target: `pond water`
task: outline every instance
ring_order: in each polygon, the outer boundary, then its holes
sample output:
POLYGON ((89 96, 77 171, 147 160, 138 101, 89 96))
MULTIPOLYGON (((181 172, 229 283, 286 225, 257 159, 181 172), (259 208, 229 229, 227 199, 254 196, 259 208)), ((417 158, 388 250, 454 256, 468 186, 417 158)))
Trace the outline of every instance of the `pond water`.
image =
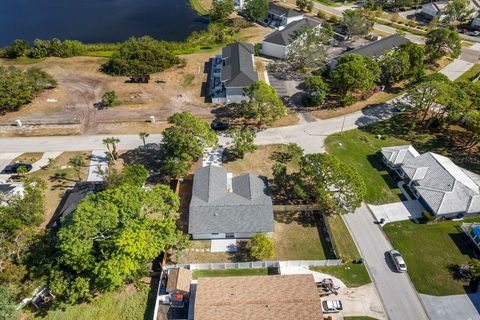
POLYGON ((194 31, 205 29, 208 23, 206 19, 199 16, 189 5, 188 0, 0 0, 0 47, 4 47, 16 39, 24 39, 32 42, 35 38, 48 39, 55 38, 77 40, 88 43, 101 42, 116 42, 125 40, 131 36, 139 36, 148 35, 157 39, 168 40, 184 40, 194 31))

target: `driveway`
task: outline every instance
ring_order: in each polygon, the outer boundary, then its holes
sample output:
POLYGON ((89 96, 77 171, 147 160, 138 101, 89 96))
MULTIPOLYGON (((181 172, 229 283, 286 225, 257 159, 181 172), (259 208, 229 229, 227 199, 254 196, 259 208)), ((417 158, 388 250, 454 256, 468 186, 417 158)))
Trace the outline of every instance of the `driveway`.
POLYGON ((386 223, 398 221, 408 220, 421 218, 423 213, 424 209, 418 200, 411 200, 381 205, 367 205, 370 209, 376 220, 378 221, 383 218, 386 223))
POLYGON ((107 157, 105 151, 106 150, 93 150, 91 156, 87 181, 103 181, 103 177, 97 173, 98 169, 104 170, 108 169, 108 164, 107 157))
POLYGON ((58 151, 54 152, 46 152, 42 155, 41 159, 32 164, 32 170, 29 172, 34 172, 39 170, 48 165, 49 161, 49 159, 54 159, 58 157, 62 152, 58 151))
POLYGON ((480 320, 479 310, 480 308, 480 291, 475 294, 471 294, 443 296, 433 296, 422 294, 420 296, 431 320, 457 319, 472 320, 480 320))
POLYGON ((220 146, 221 147, 213 148, 207 148, 205 149, 202 161, 202 165, 203 167, 208 166, 216 166, 221 167, 223 166, 222 155, 223 157, 224 148, 220 146))
POLYGON ((344 215, 345 221, 364 259, 368 270, 381 298, 389 319, 394 320, 403 320, 407 319, 424 320, 428 319, 416 291, 411 282, 407 273, 397 273, 394 268, 387 253, 393 248, 378 225, 374 223, 374 218, 371 214, 366 206, 362 205, 355 213, 344 215))
POLYGON ((441 73, 445 75, 452 81, 453 81, 460 77, 460 76, 471 68, 472 68, 475 63, 464 60, 460 58, 456 59, 451 63, 441 70, 441 73))

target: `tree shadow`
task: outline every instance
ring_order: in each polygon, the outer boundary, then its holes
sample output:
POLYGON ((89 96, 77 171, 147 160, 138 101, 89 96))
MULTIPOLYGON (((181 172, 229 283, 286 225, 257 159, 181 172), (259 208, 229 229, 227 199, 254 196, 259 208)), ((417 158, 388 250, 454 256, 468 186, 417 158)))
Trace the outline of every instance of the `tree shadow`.
POLYGON ((161 166, 163 159, 163 155, 160 146, 157 144, 148 144, 145 146, 139 147, 135 149, 129 150, 120 156, 121 159, 123 159, 125 164, 141 164, 150 171, 155 173, 160 171, 161 166))
POLYGON ((237 243, 236 251, 234 252, 229 252, 229 260, 233 262, 237 262, 254 261, 255 259, 251 256, 250 251, 249 241, 247 240, 238 240, 237 243))
POLYGON ((278 212, 274 213, 274 221, 285 224, 290 224, 294 221, 304 227, 313 227, 317 225, 317 220, 314 213, 310 211, 307 212, 304 211, 300 212, 278 212))

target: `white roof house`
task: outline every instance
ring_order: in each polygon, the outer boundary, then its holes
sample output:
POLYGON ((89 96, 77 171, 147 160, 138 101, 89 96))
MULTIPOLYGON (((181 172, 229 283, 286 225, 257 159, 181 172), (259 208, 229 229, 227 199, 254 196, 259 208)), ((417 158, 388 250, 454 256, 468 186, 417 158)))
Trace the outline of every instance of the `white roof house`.
POLYGON ((397 167, 397 171, 401 177, 407 180, 412 190, 421 201, 427 207, 436 215, 449 215, 461 213, 480 213, 480 175, 474 173, 458 166, 452 162, 449 158, 430 152, 425 153, 420 155, 412 146, 400 146, 396 147, 383 148, 381 151, 384 161, 389 167, 393 168, 397 167))
MULTIPOLYGON (((448 1, 441 1, 437 2, 433 2, 422 5, 422 8, 420 14, 421 15, 428 19, 432 19, 436 17, 438 17, 441 21, 444 17, 444 12, 446 7, 448 3, 448 1)), ((468 8, 473 10, 474 13, 480 10, 480 0, 470 0, 468 4, 468 8)))
POLYGON ((14 196, 18 195, 23 198, 24 190, 24 186, 22 182, 13 182, 9 183, 0 183, 0 206, 7 204, 4 202, 14 196))

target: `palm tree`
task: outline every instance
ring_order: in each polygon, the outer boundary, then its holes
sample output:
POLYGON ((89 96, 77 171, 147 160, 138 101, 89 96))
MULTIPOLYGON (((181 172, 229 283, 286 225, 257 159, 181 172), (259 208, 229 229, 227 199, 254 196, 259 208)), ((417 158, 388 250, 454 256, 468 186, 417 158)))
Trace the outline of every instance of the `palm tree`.
POLYGON ((145 132, 141 132, 140 131, 139 136, 142 141, 144 146, 146 145, 146 138, 150 137, 149 136, 149 133, 145 132))
POLYGON ((82 155, 78 155, 69 159, 69 164, 72 165, 72 166, 77 173, 78 179, 80 181, 82 180, 81 175, 81 169, 84 165, 85 164, 84 159, 82 155))
POLYGON ((104 145, 106 145, 107 148, 109 153, 111 156, 113 161, 116 162, 117 158, 117 151, 116 144, 120 142, 119 138, 111 137, 110 138, 106 138, 102 141, 104 145), (111 149, 110 150, 110 145, 113 148, 111 149))

